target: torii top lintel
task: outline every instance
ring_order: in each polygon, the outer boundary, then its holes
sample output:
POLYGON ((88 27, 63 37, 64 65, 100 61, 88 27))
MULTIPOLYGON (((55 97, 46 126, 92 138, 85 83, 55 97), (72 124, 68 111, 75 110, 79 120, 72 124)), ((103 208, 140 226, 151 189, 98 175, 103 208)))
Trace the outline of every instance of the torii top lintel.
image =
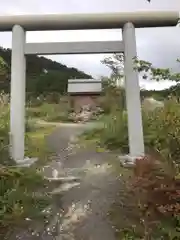
POLYGON ((122 28, 125 23, 130 22, 134 24, 136 28, 151 27, 176 26, 179 18, 179 11, 157 11, 145 12, 141 11, 139 12, 126 12, 105 13, 69 14, 59 14, 37 15, 24 15, 0 16, 0 31, 11 31, 14 25, 20 25, 27 31, 55 30, 70 30, 101 29, 105 29, 122 28))

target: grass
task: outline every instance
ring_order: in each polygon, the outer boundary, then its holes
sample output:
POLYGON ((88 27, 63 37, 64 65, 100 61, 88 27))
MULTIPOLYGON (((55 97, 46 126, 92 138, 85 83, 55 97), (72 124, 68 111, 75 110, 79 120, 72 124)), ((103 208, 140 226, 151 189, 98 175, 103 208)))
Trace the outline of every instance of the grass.
POLYGON ((128 193, 121 189, 118 196, 117 195, 117 200, 119 200, 119 202, 116 201, 111 207, 109 214, 110 219, 112 222, 116 230, 116 238, 120 240, 140 240, 141 238, 140 236, 142 231, 143 231, 141 226, 140 223, 140 214, 138 209, 133 201, 133 200, 132 196, 127 194, 128 193), (138 232, 137 229, 137 225, 138 227, 138 232))
POLYGON ((48 161, 50 161, 50 157, 52 153, 48 147, 46 138, 54 131, 55 127, 50 125, 44 126, 36 125, 35 123, 30 128, 31 130, 26 133, 25 141, 26 145, 25 156, 38 158, 38 161, 33 165, 27 168, 18 168, 14 167, 5 169, 1 166, 1 195, 4 188, 4 192, 2 199, 0 202, 1 206, 4 200, 4 206, 5 212, 3 216, 4 217, 0 216, 0 239, 9 239, 5 237, 14 234, 19 228, 20 233, 22 229, 22 231, 31 224, 31 221, 29 222, 22 219, 28 218, 32 219, 33 224, 37 224, 38 225, 44 222, 44 216, 42 216, 41 211, 48 206, 52 204, 52 197, 48 194, 49 188, 54 186, 49 186, 49 182, 45 180, 41 174, 41 167, 48 161), (5 177, 7 178, 7 182, 2 182, 5 177), (9 190, 5 189, 9 186, 9 190), (8 217, 7 219, 6 214, 8 217))
MULTIPOLYGON (((112 165, 113 171, 116 176, 119 176, 119 187, 117 192, 116 197, 112 205, 111 205, 108 213, 109 219, 111 223, 115 230, 115 234, 117 239, 122 240, 134 240, 137 238, 129 238, 129 236, 126 239, 126 230, 129 234, 129 229, 131 229, 133 225, 138 225, 139 223, 140 215, 133 197, 132 196, 128 189, 128 183, 131 178, 133 175, 133 170, 130 168, 124 168, 124 167, 120 165, 119 160, 117 157, 111 158, 109 163, 112 165)), ((136 239, 140 240, 140 237, 136 239)))
MULTIPOLYGON (((1 107, 0 116, 1 114, 0 123, 0 158, 1 162, 0 167, 0 181, 1 185, 0 194, 0 239, 9 239, 9 235, 13 234, 17 231, 24 231, 31 223, 31 221, 25 221, 26 218, 31 219, 34 224, 41 222, 44 226, 44 216, 42 216, 42 210, 52 204, 52 196, 48 193, 50 188, 55 188, 46 180, 45 180, 42 174, 41 167, 46 164, 46 162, 51 160, 52 153, 48 147, 47 142, 47 136, 51 134, 54 131, 55 127, 50 124, 41 126, 37 121, 35 117, 28 117, 26 122, 25 149, 25 156, 38 158, 38 162, 27 168, 16 166, 14 161, 10 158, 8 149, 9 145, 9 106, 3 105, 1 107)), ((15 239, 15 236, 11 239, 15 239)))
MULTIPOLYGON (((125 238, 126 233, 126 229, 128 229, 128 233, 129 235, 129 230, 132 226, 133 225, 138 225, 139 223, 139 214, 136 203, 135 204, 134 199, 128 190, 127 184, 129 180, 133 175, 133 170, 128 168, 125 168, 121 166, 117 157, 114 157, 110 158, 109 162, 112 166, 114 172, 117 177, 118 175, 120 179, 119 182, 119 188, 117 192, 116 198, 109 211, 108 214, 110 220, 115 229, 117 239, 125 240, 129 240, 132 238, 125 238)), ((94 131, 88 131, 81 135, 79 139, 79 140, 80 145, 87 146, 85 147, 95 146, 97 152, 104 152, 108 150, 98 145, 98 133, 95 128, 95 130, 94 131), (90 133, 92 132, 92 136, 90 133)))
POLYGON ((43 103, 42 105, 34 107, 28 107, 26 111, 27 111, 27 116, 28 116, 32 118, 38 118, 46 121, 59 122, 68 122, 70 121, 69 116, 68 110, 68 106, 64 106, 59 104, 55 104, 43 103))
POLYGON ((111 222, 115 229, 115 234, 117 239, 122 240, 140 240, 139 236, 136 238, 134 237, 138 236, 137 229, 136 227, 136 233, 133 233, 133 227, 136 226, 140 226, 138 230, 142 232, 141 226, 140 223, 140 213, 138 208, 137 207, 136 201, 130 192, 128 188, 128 183, 131 178, 133 175, 133 170, 131 169, 122 167, 119 163, 119 161, 115 160, 112 164, 115 173, 120 176, 120 181, 119 188, 117 192, 116 198, 114 202, 111 206, 108 214, 111 222), (131 239, 131 235, 133 236, 131 239))
POLYGON ((38 163, 42 165, 43 164, 47 162, 49 158, 52 153, 48 147, 47 142, 47 136, 51 134, 55 129, 57 127, 50 125, 44 125, 46 126, 37 125, 37 126, 34 131, 26 133, 26 146, 25 155, 29 157, 34 157, 38 158, 38 163))

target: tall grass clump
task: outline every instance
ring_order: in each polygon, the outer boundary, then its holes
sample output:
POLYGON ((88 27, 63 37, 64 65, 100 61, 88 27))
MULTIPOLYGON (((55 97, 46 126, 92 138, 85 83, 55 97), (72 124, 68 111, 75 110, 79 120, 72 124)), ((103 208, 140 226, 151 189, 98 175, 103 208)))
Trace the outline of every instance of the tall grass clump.
MULTIPOLYGON (((180 164, 180 103, 174 98, 169 99, 164 102, 164 107, 157 108, 152 111, 147 111, 146 109, 142 109, 143 122, 144 134, 145 146, 148 153, 156 153, 160 155, 169 162, 173 164, 180 164)), ((100 144, 104 145, 108 148, 113 149, 119 149, 124 153, 128 153, 128 136, 127 117, 127 113, 123 111, 114 111, 104 118, 104 127, 98 130, 89 131, 86 135, 87 138, 96 137, 100 144)))
POLYGON ((153 111, 147 112, 149 111, 144 111, 143 114, 144 132, 145 144, 149 149, 153 149, 154 151, 159 153, 163 158, 167 160, 172 164, 180 164, 180 103, 174 98, 165 101, 163 108, 158 108, 153 111))
POLYGON ((0 106, 0 164, 5 164, 5 165, 9 164, 9 159, 10 161, 9 154, 9 108, 10 107, 2 105, 4 106, 0 106))
POLYGON ((38 118, 47 121, 52 122, 50 121, 55 122, 62 121, 62 122, 66 121, 70 121, 69 115, 70 109, 68 104, 60 103, 49 103, 45 102, 38 106, 33 106, 33 108, 30 104, 27 109, 27 116, 30 118, 38 118))
POLYGON ((103 130, 100 136, 100 143, 108 148, 112 150, 115 149, 121 149, 122 152, 128 152, 128 146, 127 141, 128 143, 127 124, 127 118, 126 114, 121 111, 114 111, 116 112, 111 112, 111 114, 105 119, 103 130))
POLYGON ((45 189, 48 183, 44 179, 39 170, 34 166, 28 168, 22 167, 17 166, 15 162, 11 158, 9 154, 9 104, 5 104, 1 102, 0 107, 0 239, 8 239, 8 234, 15 228, 21 228, 25 227, 30 223, 25 219, 31 219, 29 220, 38 219, 42 215, 41 213, 44 208, 49 205, 51 197, 46 194, 45 189))

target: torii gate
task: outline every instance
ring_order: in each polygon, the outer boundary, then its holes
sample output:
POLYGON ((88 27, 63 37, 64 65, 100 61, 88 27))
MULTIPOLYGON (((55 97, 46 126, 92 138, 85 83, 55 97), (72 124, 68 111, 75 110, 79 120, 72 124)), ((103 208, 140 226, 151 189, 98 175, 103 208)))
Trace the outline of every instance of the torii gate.
POLYGON ((117 53, 124 52, 125 58, 124 66, 125 68, 125 80, 126 98, 128 118, 128 126, 129 142, 130 156, 135 157, 144 155, 144 146, 142 122, 138 73, 134 69, 133 62, 133 58, 137 56, 136 47, 135 28, 173 26, 177 25, 179 17, 179 12, 143 12, 115 13, 77 14, 61 15, 57 14, 49 15, 30 15, 8 16, 0 16, 0 31, 12 31, 12 52, 11 75, 11 97, 10 120, 10 140, 12 157, 16 162, 24 160, 24 144, 25 122, 25 97, 26 65, 25 56, 31 54, 39 54, 43 55, 58 54, 72 54, 103 53, 117 53), (123 41, 68 42, 58 43, 60 42, 46 43, 26 43, 25 35, 26 31, 59 30, 76 30, 99 29, 115 29, 122 28, 123 41))

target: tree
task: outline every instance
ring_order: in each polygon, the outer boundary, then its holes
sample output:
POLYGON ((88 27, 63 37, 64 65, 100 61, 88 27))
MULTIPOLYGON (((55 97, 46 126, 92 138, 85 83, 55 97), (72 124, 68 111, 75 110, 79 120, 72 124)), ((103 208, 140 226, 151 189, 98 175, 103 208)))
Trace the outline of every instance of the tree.
POLYGON ((50 92, 58 92, 61 94, 65 93, 67 90, 68 78, 70 78, 68 73, 66 71, 62 72, 58 71, 50 71, 46 73, 42 73, 42 74, 38 76, 33 78, 27 82, 27 91, 29 92, 33 92, 37 95, 50 92))
POLYGON ((105 58, 105 59, 101 61, 104 64, 108 67, 109 67, 111 71, 110 82, 114 85, 115 83, 115 85, 119 82, 121 86, 123 84, 124 76, 124 54, 122 53, 119 54, 114 54, 113 56, 105 58))
MULTIPOLYGON (((137 70, 139 72, 144 74, 144 78, 146 79, 159 81, 166 80, 179 82, 180 80, 180 74, 179 72, 177 73, 172 72, 169 68, 157 68, 153 66, 151 62, 135 59, 135 67, 137 70)), ((177 60, 178 62, 180 61, 178 60, 177 60)))
MULTIPOLYGON (((170 70, 171 69, 165 68, 167 69, 158 68, 154 67, 152 63, 148 62, 149 61, 140 60, 136 57, 134 60, 134 68, 141 74, 142 78, 147 80, 150 81, 152 80, 159 81, 167 80, 172 81, 176 81, 177 83, 176 85, 169 88, 170 89, 166 89, 159 91, 149 91, 145 89, 141 89, 141 96, 142 98, 147 97, 153 97, 158 100, 166 99, 167 97, 171 95, 176 96, 177 99, 180 99, 180 73, 175 73, 170 70)), ((112 56, 104 59, 102 62, 103 63, 110 68, 112 72, 109 82, 113 83, 118 79, 120 79, 122 84, 124 78, 124 74, 123 76, 124 68, 124 55, 122 54, 116 54, 112 56)), ((180 62, 180 59, 176 61, 180 62)))
MULTIPOLYGON (((161 80, 168 80, 173 81, 180 82, 180 74, 179 72, 177 73, 172 72, 169 68, 158 68, 154 66, 153 65, 153 64, 147 61, 141 60, 137 59, 139 58, 134 58, 134 69, 141 73, 142 77, 145 79, 160 81, 161 80)), ((114 54, 113 56, 106 58, 101 62, 103 63, 111 69, 112 73, 111 75, 112 77, 121 78, 124 76, 124 55, 122 54, 114 54)), ((179 58, 176 62, 180 62, 179 58)))

